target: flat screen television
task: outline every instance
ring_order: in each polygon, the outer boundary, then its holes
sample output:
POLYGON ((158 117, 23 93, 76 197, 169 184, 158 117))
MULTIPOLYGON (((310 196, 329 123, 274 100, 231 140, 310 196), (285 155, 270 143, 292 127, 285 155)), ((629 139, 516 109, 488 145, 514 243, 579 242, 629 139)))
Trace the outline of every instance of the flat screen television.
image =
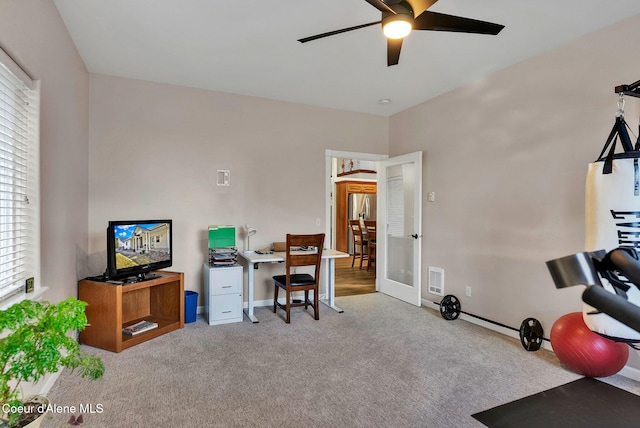
POLYGON ((150 272, 172 266, 172 220, 138 220, 136 221, 109 221, 107 232, 107 266, 106 277, 110 280, 120 280, 124 278, 135 277, 139 280, 149 279, 156 276, 150 272))

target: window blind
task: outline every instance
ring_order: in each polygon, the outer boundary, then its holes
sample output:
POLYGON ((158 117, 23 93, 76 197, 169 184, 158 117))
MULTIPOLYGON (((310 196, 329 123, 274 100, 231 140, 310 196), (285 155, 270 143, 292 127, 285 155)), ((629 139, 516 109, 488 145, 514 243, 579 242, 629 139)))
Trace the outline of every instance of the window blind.
POLYGON ((405 217, 404 214, 404 184, 402 176, 398 177, 391 177, 387 179, 387 235, 403 237, 405 235, 404 228, 405 217))
POLYGON ((16 66, 3 51, 0 57, 0 300, 4 299, 16 292, 24 290, 26 279, 35 276, 34 259, 34 232, 39 229, 35 225, 34 211, 29 203, 30 193, 32 187, 30 182, 32 163, 36 149, 37 139, 33 101, 36 100, 30 79, 26 83, 24 75, 18 77, 14 71, 16 66))

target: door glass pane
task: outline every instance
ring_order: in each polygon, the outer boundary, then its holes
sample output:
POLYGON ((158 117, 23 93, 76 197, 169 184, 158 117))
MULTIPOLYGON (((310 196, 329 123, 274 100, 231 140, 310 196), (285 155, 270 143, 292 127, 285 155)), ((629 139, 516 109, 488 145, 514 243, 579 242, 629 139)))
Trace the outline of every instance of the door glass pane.
POLYGON ((413 205, 414 201, 413 195, 415 183, 414 175, 414 166, 412 163, 388 166, 386 170, 387 220, 387 240, 386 275, 387 279, 413 286, 414 238, 410 235, 413 233, 414 213, 413 205))

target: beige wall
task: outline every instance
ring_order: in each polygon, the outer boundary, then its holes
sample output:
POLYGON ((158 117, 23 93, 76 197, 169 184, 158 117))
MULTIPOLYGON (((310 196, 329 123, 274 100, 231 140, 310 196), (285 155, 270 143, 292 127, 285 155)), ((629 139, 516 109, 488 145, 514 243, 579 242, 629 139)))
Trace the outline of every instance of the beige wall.
MULTIPOLYGON (((185 271, 185 288, 202 292, 202 264, 206 261, 208 224, 251 224, 258 231, 251 241, 252 249, 263 248, 275 241, 283 241, 286 233, 316 233, 325 231, 325 149, 331 149, 386 154, 388 133, 387 119, 382 117, 273 101, 263 99, 91 74, 89 160, 89 219, 90 263, 96 274, 105 269, 106 227, 109 220, 173 218, 174 270, 185 271), (231 170, 230 187, 216 187, 216 169, 231 170), (315 225, 319 217, 322 225, 315 225)), ((262 266, 256 273, 256 300, 268 299, 272 292, 272 275, 279 273, 283 265, 262 266)), ((237 245, 241 250, 245 246, 240 236, 237 245)))
MULTIPOLYGON (((435 191, 437 201, 424 203, 424 253, 423 278, 426 285, 428 265, 445 268, 445 293, 459 296, 464 311, 518 328, 525 318, 534 317, 541 321, 547 338, 555 319, 566 313, 581 310, 580 287, 556 291, 545 265, 547 260, 582 251, 584 247, 584 186, 587 164, 597 157, 613 124, 618 100, 613 87, 640 79, 640 57, 634 54, 640 33, 640 17, 636 17, 514 66, 393 116, 390 120, 390 156, 420 150, 424 151, 424 193, 435 191), (465 297, 465 286, 472 286, 472 298, 465 297)), ((640 99, 627 98, 626 107, 629 122, 636 131, 640 99)), ((439 302, 440 297, 428 294, 423 285, 423 298, 439 302)))
POLYGON ((89 75, 73 44, 53 2, 37 0, 0 0, 0 45, 29 73, 32 78, 41 82, 40 162, 41 166, 41 236, 42 284, 50 288, 45 298, 52 301, 57 301, 76 294, 76 280, 83 275, 82 268, 78 270, 76 261, 87 251, 88 209, 88 167, 87 160, 89 75))

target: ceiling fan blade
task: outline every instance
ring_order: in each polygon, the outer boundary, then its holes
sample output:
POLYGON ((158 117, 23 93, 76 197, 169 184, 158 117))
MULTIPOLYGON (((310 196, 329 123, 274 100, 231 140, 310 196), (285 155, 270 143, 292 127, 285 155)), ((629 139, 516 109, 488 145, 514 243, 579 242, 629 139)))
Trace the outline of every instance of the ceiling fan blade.
POLYGON ((398 64, 402 45, 403 39, 387 39, 387 54, 388 66, 390 66, 398 64))
POLYGON ((299 42, 304 43, 318 39, 346 32, 363 28, 381 23, 381 21, 373 22, 352 27, 342 29, 333 31, 312 36, 303 38, 298 40, 299 42))
POLYGON ((496 35, 505 27, 502 25, 483 21, 438 13, 435 12, 425 11, 414 20, 413 30, 422 30, 445 31, 496 35))
POLYGON ((412 9, 414 14, 414 17, 417 17, 429 8, 439 0, 406 0, 411 6, 412 9))
POLYGON ((392 8, 381 0, 364 0, 366 1, 377 9, 381 11, 382 12, 389 12, 395 15, 396 13, 392 8))

